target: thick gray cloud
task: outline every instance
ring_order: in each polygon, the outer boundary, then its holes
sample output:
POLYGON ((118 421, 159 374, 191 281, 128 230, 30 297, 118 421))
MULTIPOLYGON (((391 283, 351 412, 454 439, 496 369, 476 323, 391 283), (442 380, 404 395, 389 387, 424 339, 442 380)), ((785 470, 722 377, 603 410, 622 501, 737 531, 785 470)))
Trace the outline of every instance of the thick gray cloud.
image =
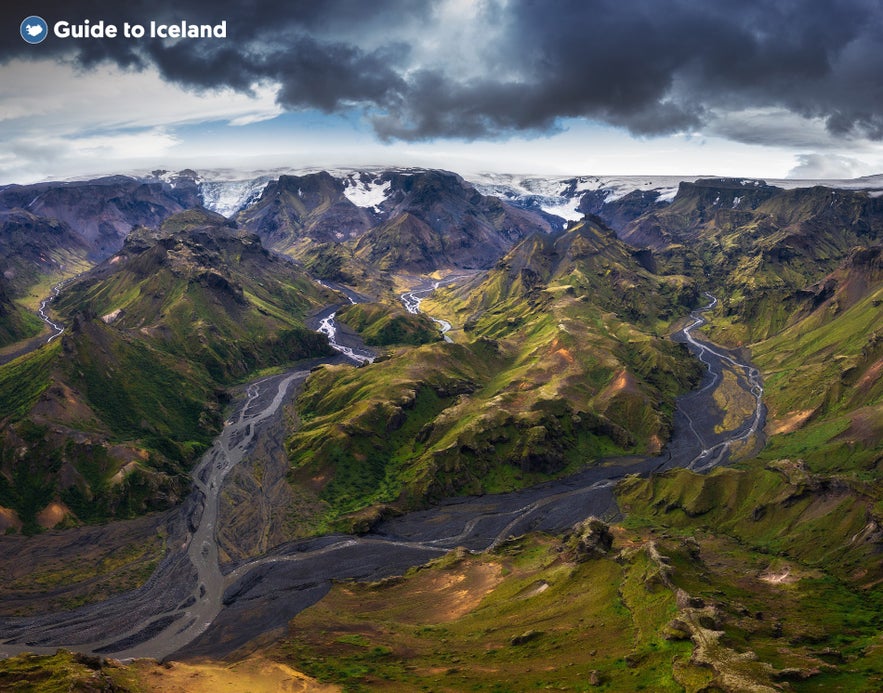
MULTIPOLYGON (((400 0, 297 2, 206 2, 186 0, 162 7, 146 0, 110 4, 89 0, 70 5, 52 2, 29 5, 28 10, 49 20, 161 21, 228 22, 227 41, 49 40, 31 47, 7 30, 0 46, 0 61, 25 55, 74 59, 86 68, 108 60, 128 68, 155 64, 165 78, 192 89, 228 86, 245 92, 260 81, 279 84, 278 103, 288 109, 316 108, 326 112, 362 109, 382 139, 480 138, 505 136, 514 132, 555 130, 563 118, 586 118, 623 127, 637 135, 650 135, 695 130, 724 121, 727 113, 766 109, 824 121, 829 136, 883 138, 883 5, 876 0, 699 0, 550 0, 546 2, 488 0, 462 12, 439 13, 440 4, 400 0), (481 38, 469 45, 457 40, 458 31, 481 38), (440 35, 441 45, 426 48, 440 35)), ((740 141, 761 141, 764 135, 731 122, 718 133, 740 141)), ((19 26, 23 13, 6 5, 0 12, 4 26, 19 26)))
POLYGON ((812 153, 798 155, 798 164, 788 174, 788 178, 807 179, 850 179, 862 175, 865 171, 866 166, 863 162, 853 158, 828 153, 826 154, 812 153))

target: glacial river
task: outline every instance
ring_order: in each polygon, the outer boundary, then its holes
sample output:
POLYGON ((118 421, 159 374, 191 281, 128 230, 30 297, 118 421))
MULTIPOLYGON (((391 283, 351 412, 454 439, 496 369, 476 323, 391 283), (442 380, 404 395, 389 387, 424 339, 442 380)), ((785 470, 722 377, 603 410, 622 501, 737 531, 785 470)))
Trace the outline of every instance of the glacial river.
MULTIPOLYGON (((693 334, 706 321, 701 313, 714 307, 715 298, 707 306, 692 313, 690 323, 672 337, 684 343, 706 366, 707 374, 700 388, 678 399, 673 439, 661 455, 653 458, 636 457, 592 467, 567 478, 511 493, 450 499, 434 507, 384 521, 364 536, 332 535, 285 543, 262 556, 221 569, 218 558, 217 531, 220 493, 228 473, 248 455, 262 426, 278 425, 278 412, 296 384, 310 373, 304 369, 252 382, 212 447, 194 471, 194 490, 169 523, 169 550, 150 580, 138 590, 78 609, 33 617, 0 619, 0 654, 8 655, 24 651, 53 652, 59 647, 122 658, 155 657, 224 656, 261 634, 285 626, 292 617, 321 598, 337 579, 374 580, 397 574, 461 545, 471 551, 485 551, 512 536, 533 530, 562 531, 591 515, 610 518, 619 515, 612 489, 623 476, 680 467, 704 470, 726 462, 732 447, 758 436, 764 423, 763 390, 757 370, 734 354, 693 334), (713 390, 726 368, 733 374, 739 386, 754 397, 755 409, 731 431, 715 431, 721 416, 713 402, 713 390)), ((333 314, 321 316, 333 337, 337 335, 333 314)))

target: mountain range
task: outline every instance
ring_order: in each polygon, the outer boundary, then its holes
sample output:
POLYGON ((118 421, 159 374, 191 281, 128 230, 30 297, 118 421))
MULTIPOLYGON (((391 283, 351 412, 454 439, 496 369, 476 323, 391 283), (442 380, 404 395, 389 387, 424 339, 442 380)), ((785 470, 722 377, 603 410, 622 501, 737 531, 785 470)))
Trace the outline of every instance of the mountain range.
MULTIPOLYGON (((415 168, 230 174, 187 171, 0 188, 0 521, 4 531, 48 542, 52 527, 69 532, 175 507, 189 492, 188 472, 223 427, 228 405, 245 383, 303 362, 314 367, 249 475, 250 489, 273 476, 286 490, 264 495, 273 530, 250 525, 252 517, 221 527, 229 560, 269 543, 337 531, 358 532, 452 497, 512 491, 616 460, 661 454, 673 435, 678 398, 698 387, 706 370, 684 345, 669 339, 692 311, 717 298, 703 336, 760 369, 766 418, 763 435, 706 476, 684 469, 625 479, 615 489, 621 513, 577 527, 563 537, 529 533, 479 556, 456 551, 427 567, 379 585, 336 585, 325 600, 296 618, 291 633, 260 644, 264 656, 353 690, 374 686, 416 691, 444 671, 462 686, 500 686, 514 666, 527 684, 666 690, 872 690, 883 683, 881 646, 883 403, 883 177, 813 183, 720 178, 478 176, 415 168), (316 328, 332 313, 349 338, 372 346, 376 359, 360 369, 343 362, 316 328), (65 282, 47 310, 64 329, 57 337, 33 312, 59 282, 65 282), (420 316, 405 311, 400 295, 421 290, 420 316), (557 679, 537 667, 555 652, 562 652, 557 679), (449 587, 462 582, 476 599, 454 596, 449 587), (451 324, 444 340, 427 315, 451 324), (245 548, 247 532, 262 534, 245 548), (411 616, 394 604, 414 604, 411 616)), ((712 385, 721 430, 744 414, 747 405, 734 372, 712 385)), ((62 580, 59 568, 36 567, 40 581, 62 580)), ((90 576, 75 599, 88 603, 90 576)))

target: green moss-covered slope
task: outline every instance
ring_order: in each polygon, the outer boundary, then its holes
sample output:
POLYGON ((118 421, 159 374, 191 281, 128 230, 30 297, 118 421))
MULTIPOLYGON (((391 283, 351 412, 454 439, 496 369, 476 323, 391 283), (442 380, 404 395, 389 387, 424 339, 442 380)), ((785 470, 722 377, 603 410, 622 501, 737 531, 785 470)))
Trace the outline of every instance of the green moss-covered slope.
MULTIPOLYGON (((607 230, 592 223, 574 228, 559 240, 533 236, 522 242, 491 272, 428 301, 430 314, 451 320, 458 328, 457 343, 436 343, 392 352, 389 357, 359 370, 326 367, 310 376, 299 401, 300 429, 288 440, 293 482, 323 501, 327 521, 354 513, 363 522, 365 509, 390 503, 406 509, 451 494, 509 490, 577 469, 612 454, 659 451, 670 433, 675 396, 697 382, 701 369, 685 350, 654 332, 665 324, 661 317, 683 310, 676 301, 690 296, 689 283, 680 278, 676 290, 641 267, 626 247, 607 230), (659 289, 651 301, 638 301, 639 292, 659 289)), ((346 322, 350 310, 361 318, 379 310, 368 306, 354 306, 341 314, 346 322)))
POLYGON ((331 353, 324 338, 304 327, 305 316, 327 300, 325 290, 309 281, 299 268, 268 255, 256 237, 239 232, 222 218, 198 209, 172 216, 158 231, 136 230, 119 253, 66 288, 54 306, 68 328, 59 339, 0 368, 3 389, 0 398, 0 505, 14 511, 29 532, 59 522, 94 521, 168 507, 180 501, 188 489, 186 470, 219 430, 226 387, 262 368, 287 364, 302 358, 331 353), (54 513, 43 512, 53 503, 54 513))

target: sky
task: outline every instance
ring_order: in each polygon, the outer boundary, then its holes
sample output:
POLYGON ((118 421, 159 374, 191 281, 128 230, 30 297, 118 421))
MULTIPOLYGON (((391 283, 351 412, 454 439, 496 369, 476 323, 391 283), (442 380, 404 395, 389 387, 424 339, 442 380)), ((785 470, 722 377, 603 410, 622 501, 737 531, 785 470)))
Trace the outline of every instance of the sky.
POLYGON ((426 166, 467 173, 498 172, 566 175, 718 175, 766 178, 846 178, 883 173, 883 4, 877 0, 419 0, 159 1, 39 0, 2 5, 0 20, 0 184, 144 170, 227 167, 248 170, 284 167, 426 166), (225 37, 150 38, 150 23, 225 26, 225 37), (46 40, 32 45, 19 32, 31 14, 47 21, 46 40), (115 26, 118 36, 62 37, 64 27, 81 27, 115 26), (143 38, 122 36, 125 24, 145 27, 143 38))

